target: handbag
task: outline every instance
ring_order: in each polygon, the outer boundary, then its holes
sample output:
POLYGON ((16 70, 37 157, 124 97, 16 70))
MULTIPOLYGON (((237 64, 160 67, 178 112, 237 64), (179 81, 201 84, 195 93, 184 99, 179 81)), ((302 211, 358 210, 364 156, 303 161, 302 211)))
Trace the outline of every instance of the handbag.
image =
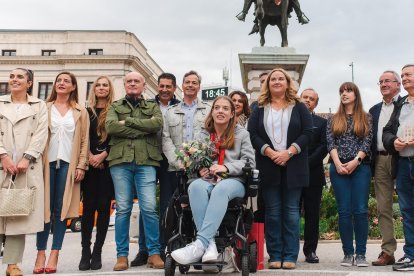
MULTIPOLYGON (((34 211, 35 196, 36 192, 36 187, 28 188, 27 177, 27 172, 26 174, 26 187, 21 189, 16 188, 16 186, 13 180, 11 174, 8 186, 9 187, 0 189, 0 217, 8 217, 27 216, 34 211)), ((7 174, 4 180, 7 180, 8 176, 7 174)))

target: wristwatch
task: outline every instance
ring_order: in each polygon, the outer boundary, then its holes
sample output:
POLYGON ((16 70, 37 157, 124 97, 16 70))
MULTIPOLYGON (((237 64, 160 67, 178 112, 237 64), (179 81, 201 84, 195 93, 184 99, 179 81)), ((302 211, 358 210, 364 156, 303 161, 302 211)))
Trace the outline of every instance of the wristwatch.
POLYGON ((36 158, 29 154, 25 153, 24 155, 23 153, 23 158, 24 158, 30 161, 34 161, 36 158))
POLYGON ((288 157, 290 158, 294 156, 292 155, 294 155, 292 151, 288 150, 288 157))
POLYGON ((362 158, 358 156, 357 156, 353 159, 358 161, 358 165, 360 165, 362 161, 362 158))

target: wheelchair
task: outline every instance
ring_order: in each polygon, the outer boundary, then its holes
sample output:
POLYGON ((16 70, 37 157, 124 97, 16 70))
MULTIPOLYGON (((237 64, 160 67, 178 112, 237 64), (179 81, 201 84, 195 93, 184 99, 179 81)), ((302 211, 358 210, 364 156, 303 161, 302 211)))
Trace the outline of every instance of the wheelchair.
POLYGON ((163 238, 167 241, 165 265, 165 276, 174 276, 177 265, 181 274, 187 274, 191 266, 198 270, 207 266, 212 267, 221 272, 224 266, 228 264, 224 259, 224 255, 225 248, 231 246, 235 255, 235 260, 238 267, 241 272, 242 276, 248 275, 257 271, 257 245, 256 241, 249 241, 248 236, 254 219, 252 207, 247 208, 248 201, 252 202, 252 198, 257 196, 259 180, 256 172, 253 178, 253 169, 250 165, 249 159, 243 169, 245 180, 245 194, 244 198, 235 198, 229 201, 227 211, 215 236, 215 240, 219 257, 216 263, 201 263, 201 262, 184 265, 178 263, 171 257, 171 252, 175 250, 183 247, 196 240, 196 227, 192 217, 191 208, 187 191, 189 185, 187 177, 183 171, 177 172, 178 180, 178 186, 172 198, 163 218, 162 224, 164 228, 165 237, 163 238))

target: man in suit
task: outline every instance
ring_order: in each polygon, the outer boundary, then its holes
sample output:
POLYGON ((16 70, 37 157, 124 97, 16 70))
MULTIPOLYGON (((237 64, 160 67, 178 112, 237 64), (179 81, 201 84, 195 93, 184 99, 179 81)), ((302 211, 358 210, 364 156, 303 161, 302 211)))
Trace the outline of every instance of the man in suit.
POLYGON ((393 212, 392 206, 393 202, 394 186, 394 180, 391 171, 391 167, 392 155, 385 150, 382 139, 383 128, 389 120, 394 108, 394 102, 398 101, 401 83, 400 77, 395 71, 387 70, 381 74, 378 84, 382 95, 382 101, 372 107, 369 111, 373 119, 373 129, 374 134, 371 148, 372 154, 372 174, 375 179, 375 194, 377 201, 377 209, 380 231, 382 238, 381 252, 376 260, 371 263, 375 266, 382 266, 394 264, 395 260, 394 253, 397 247, 397 243, 394 235, 393 212))
POLYGON ((315 114, 314 111, 318 103, 319 99, 317 92, 311 88, 307 88, 301 93, 301 98, 312 115, 313 121, 313 135, 308 150, 308 158, 310 175, 309 186, 302 189, 301 202, 303 202, 305 216, 304 239, 303 252, 306 257, 306 262, 311 263, 318 263, 319 259, 316 252, 319 236, 319 223, 320 205, 323 187, 326 183, 323 163, 323 159, 327 156, 326 135, 326 130, 327 120, 315 114))

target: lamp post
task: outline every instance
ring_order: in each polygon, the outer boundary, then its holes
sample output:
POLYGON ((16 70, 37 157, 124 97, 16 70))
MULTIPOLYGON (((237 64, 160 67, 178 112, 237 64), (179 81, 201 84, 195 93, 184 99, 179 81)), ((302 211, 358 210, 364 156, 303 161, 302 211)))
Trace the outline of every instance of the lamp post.
POLYGON ((348 65, 351 67, 352 81, 353 83, 354 81, 354 62, 352 62, 348 65))

